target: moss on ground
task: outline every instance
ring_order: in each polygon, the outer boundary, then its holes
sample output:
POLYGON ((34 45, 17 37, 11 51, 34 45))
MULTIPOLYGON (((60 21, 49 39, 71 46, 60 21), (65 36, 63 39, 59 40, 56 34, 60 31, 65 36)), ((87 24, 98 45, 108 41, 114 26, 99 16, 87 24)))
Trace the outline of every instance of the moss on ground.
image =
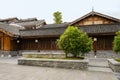
POLYGON ((73 57, 61 58, 57 58, 53 57, 49 58, 45 57, 38 57, 28 56, 25 58, 34 58, 47 59, 57 59, 70 60, 81 60, 85 59, 84 56, 76 57, 77 58, 73 57))
POLYGON ((116 58, 115 61, 120 62, 120 58, 116 58))

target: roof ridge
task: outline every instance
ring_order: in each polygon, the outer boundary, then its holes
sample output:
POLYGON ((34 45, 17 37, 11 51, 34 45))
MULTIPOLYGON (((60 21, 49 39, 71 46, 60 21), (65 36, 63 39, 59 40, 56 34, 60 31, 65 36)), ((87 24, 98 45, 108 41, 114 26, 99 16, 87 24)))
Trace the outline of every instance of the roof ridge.
POLYGON ((41 30, 52 29, 56 29, 63 28, 67 28, 68 26, 64 27, 52 27, 44 28, 32 29, 19 29, 19 31, 30 31, 37 30, 41 30))
POLYGON ((116 17, 109 16, 105 14, 100 13, 95 11, 92 11, 88 13, 77 19, 71 22, 70 25, 71 25, 87 17, 91 15, 96 15, 110 19, 115 21, 120 22, 120 19, 114 18, 116 17))

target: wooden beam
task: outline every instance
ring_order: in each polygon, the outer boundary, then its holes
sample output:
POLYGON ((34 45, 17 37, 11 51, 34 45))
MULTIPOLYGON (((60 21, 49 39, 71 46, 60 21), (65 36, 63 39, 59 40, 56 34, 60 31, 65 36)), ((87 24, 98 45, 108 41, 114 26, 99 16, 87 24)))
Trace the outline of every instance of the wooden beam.
POLYGON ((88 33, 89 36, 97 36, 101 35, 104 36, 111 35, 112 36, 113 35, 114 37, 115 33, 88 33))
POLYGON ((44 36, 22 36, 19 38, 45 38, 56 37, 60 37, 60 35, 46 35, 44 36))
POLYGON ((0 29, 0 31, 10 36, 14 36, 15 35, 11 33, 2 29, 0 29))

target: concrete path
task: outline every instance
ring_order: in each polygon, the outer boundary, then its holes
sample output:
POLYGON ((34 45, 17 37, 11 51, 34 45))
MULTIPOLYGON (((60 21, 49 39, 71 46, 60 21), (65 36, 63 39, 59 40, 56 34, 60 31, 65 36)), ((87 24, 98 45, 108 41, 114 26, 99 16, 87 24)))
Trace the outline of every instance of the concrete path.
POLYGON ((92 58, 90 59, 89 60, 89 66, 95 67, 99 66, 97 67, 109 67, 107 59, 99 58, 92 58))
POLYGON ((109 67, 107 59, 93 58, 91 59, 89 59, 89 70, 92 71, 97 71, 108 72, 112 72, 112 71, 109 67))
POLYGON ((13 64, 17 64, 17 59, 21 57, 22 56, 17 56, 15 57, 0 57, 0 63, 6 63, 13 64))
MULTIPOLYGON (((65 69, 53 68, 39 67, 27 66, 17 65, 17 59, 20 57, 14 57, 10 58, 4 57, 5 58, 0 58, 0 80, 117 80, 117 79, 113 72, 95 71, 97 70, 93 71, 95 70, 87 71, 75 70, 69 69, 65 69)), ((105 61, 102 61, 98 63, 91 59, 89 60, 91 61, 89 65, 94 65, 94 67, 97 66, 100 64, 105 64, 104 67, 105 65, 108 66, 103 62, 105 61)), ((119 76, 118 73, 117 76, 119 76)), ((92 67, 93 69, 93 66, 91 66, 92 67)), ((96 69, 95 67, 94 69, 96 69)))
POLYGON ((118 79, 119 80, 120 80, 120 73, 114 73, 115 75, 118 79))
POLYGON ((111 72, 120 80, 120 73, 113 72, 109 67, 107 59, 99 58, 93 58, 89 59, 89 71, 94 71, 107 72, 111 72))
POLYGON ((112 74, 114 73, 102 72, 86 71, 77 70, 65 69, 52 68, 38 67, 26 66, 22 66, 14 64, 0 63, 0 80, 117 80, 117 78, 112 74))

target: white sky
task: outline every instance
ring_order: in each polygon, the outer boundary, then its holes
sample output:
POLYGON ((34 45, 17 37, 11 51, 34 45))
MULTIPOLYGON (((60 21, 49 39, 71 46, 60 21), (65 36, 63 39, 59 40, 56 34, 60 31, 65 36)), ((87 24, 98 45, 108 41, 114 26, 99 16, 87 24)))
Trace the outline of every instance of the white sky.
POLYGON ((35 17, 39 19, 45 19, 47 23, 53 23, 53 12, 58 11, 62 12, 63 18, 63 22, 70 22, 90 12, 91 10, 92 12, 92 6, 94 7, 94 11, 98 12, 111 16, 115 17, 120 19, 120 0, 0 0, 0 18, 19 17, 17 18, 28 18, 35 17))

